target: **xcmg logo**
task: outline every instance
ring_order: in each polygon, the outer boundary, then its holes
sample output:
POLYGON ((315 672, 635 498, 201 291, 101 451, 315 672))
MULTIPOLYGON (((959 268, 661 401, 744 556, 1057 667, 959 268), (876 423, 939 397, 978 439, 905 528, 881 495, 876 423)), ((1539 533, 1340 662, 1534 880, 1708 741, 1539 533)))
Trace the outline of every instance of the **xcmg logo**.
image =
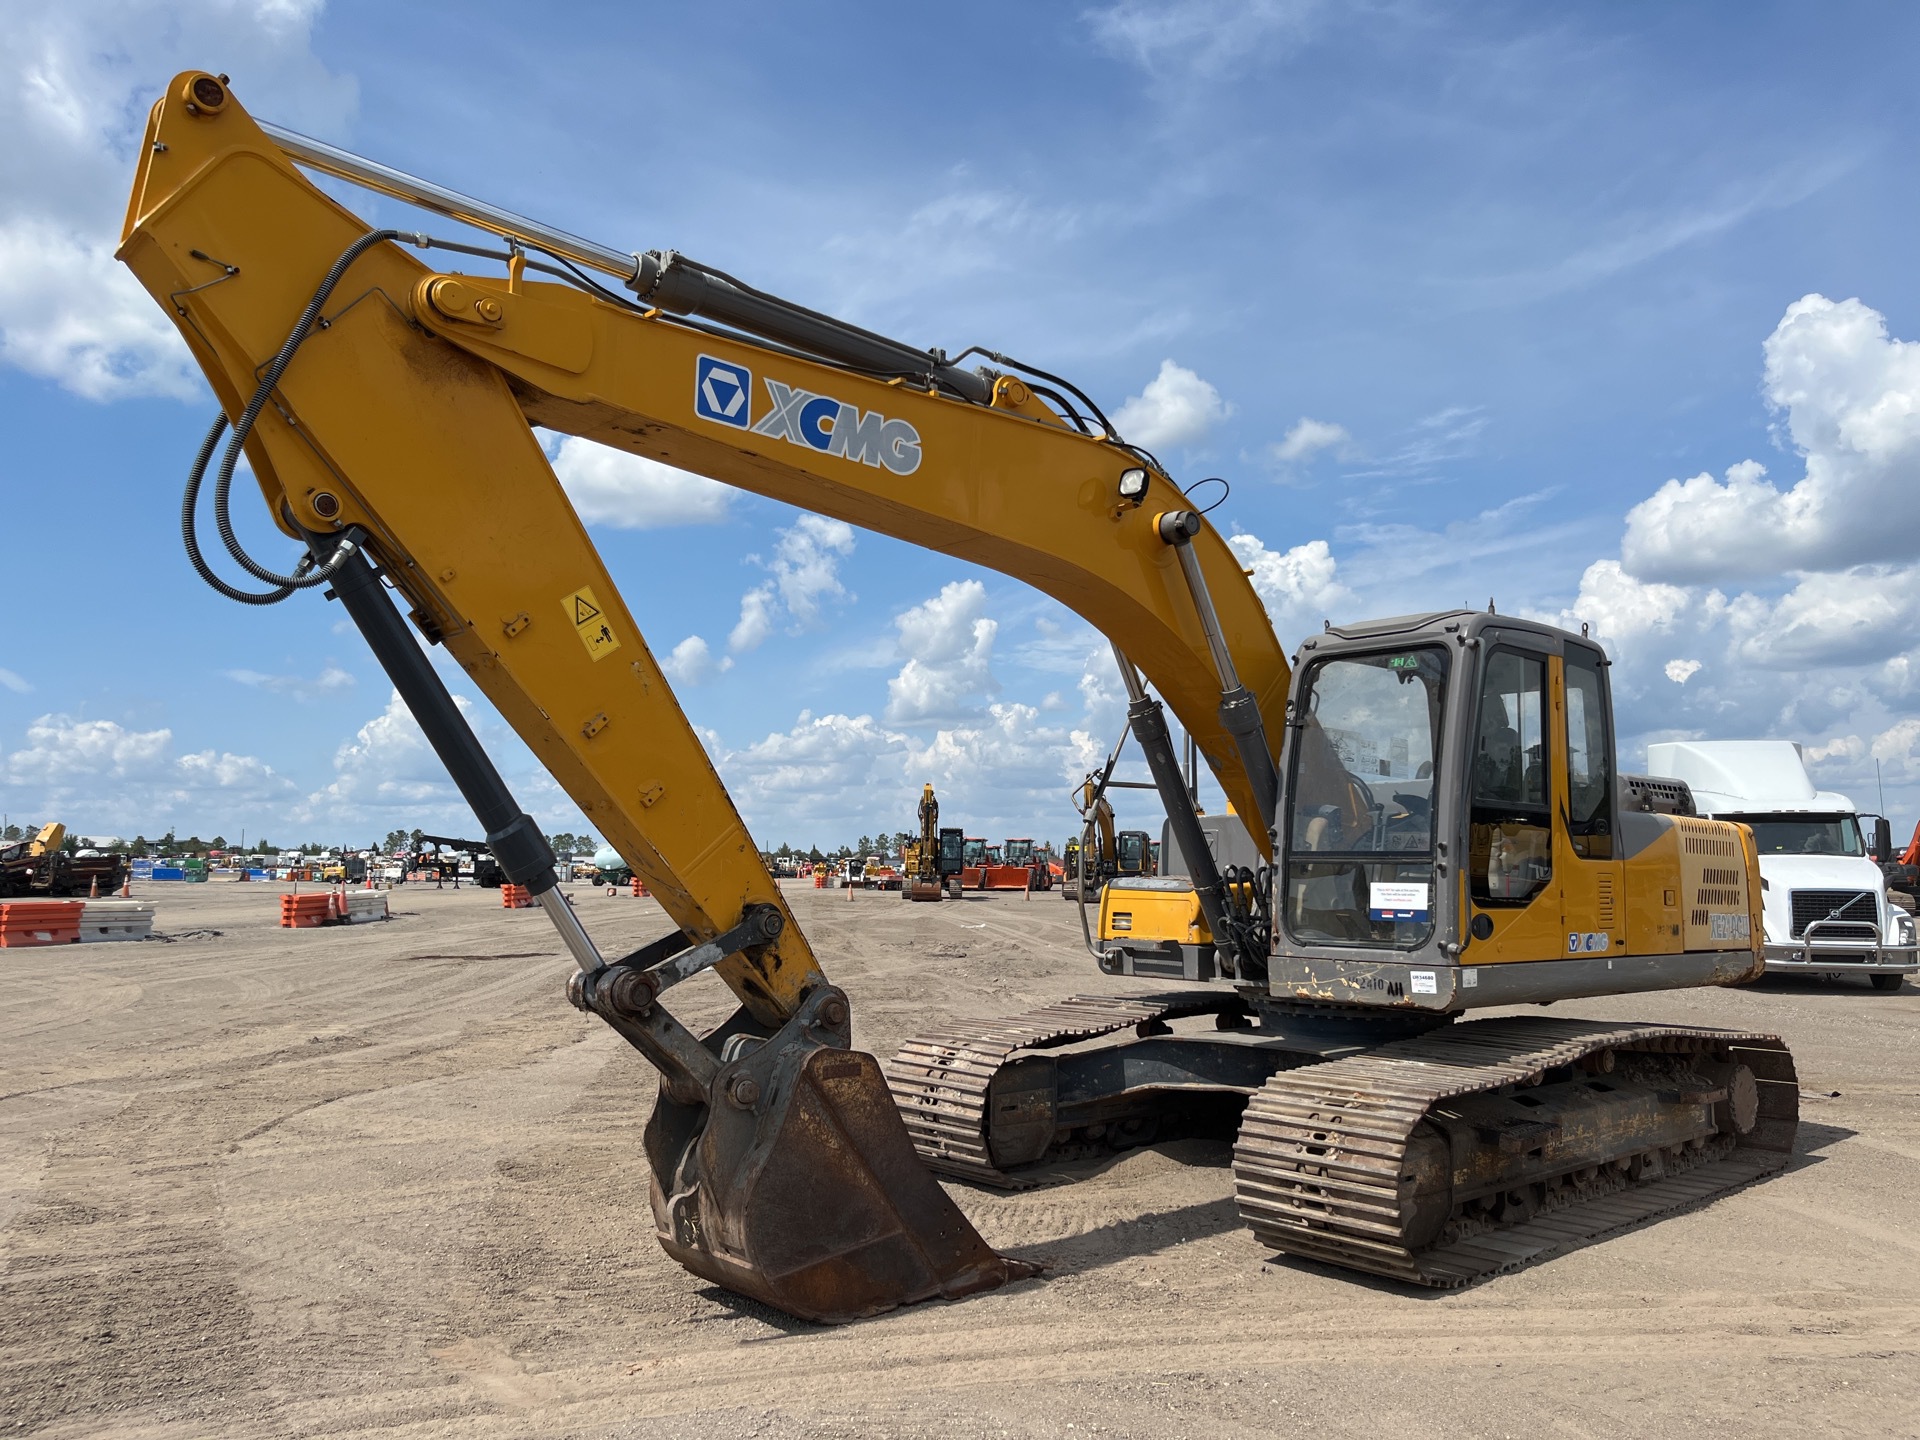
POLYGON ((862 413, 855 405, 765 378, 764 383, 770 405, 756 422, 752 417, 753 375, 746 367, 703 354, 696 365, 695 414, 711 422, 775 438, 905 476, 916 472, 921 462, 921 440, 916 429, 905 420, 887 418, 876 411, 862 413))

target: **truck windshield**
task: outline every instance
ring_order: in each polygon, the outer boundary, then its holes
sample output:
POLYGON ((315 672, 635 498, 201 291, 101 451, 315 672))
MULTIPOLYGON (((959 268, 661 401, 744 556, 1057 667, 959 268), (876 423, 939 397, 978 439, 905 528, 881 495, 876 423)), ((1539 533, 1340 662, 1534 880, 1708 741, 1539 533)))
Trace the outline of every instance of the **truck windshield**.
POLYGON ((1746 824, 1753 832, 1758 853, 1762 855, 1818 855, 1864 857, 1866 849, 1856 817, 1852 815, 1767 815, 1727 814, 1714 817, 1746 824))

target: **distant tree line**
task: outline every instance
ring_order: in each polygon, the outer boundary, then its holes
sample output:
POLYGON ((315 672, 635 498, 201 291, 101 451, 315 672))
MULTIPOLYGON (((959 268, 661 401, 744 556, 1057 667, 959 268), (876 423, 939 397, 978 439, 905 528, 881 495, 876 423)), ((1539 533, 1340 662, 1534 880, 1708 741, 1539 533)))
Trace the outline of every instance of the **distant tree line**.
MULTIPOLYGON (((246 854, 275 855, 286 852, 310 856, 325 853, 353 853, 361 849, 384 854, 404 854, 418 849, 425 832, 420 828, 395 830, 363 847, 348 843, 328 844, 310 840, 297 846, 279 847, 264 836, 244 844, 246 854)), ((156 858, 196 855, 232 849, 223 834, 204 839, 196 834, 181 838, 171 829, 155 840, 138 834, 120 847, 132 855, 156 858)), ((599 843, 591 833, 558 832, 546 837, 556 855, 591 855, 599 843)), ((25 824, 9 823, 0 828, 0 843, 30 839, 42 827, 38 822, 25 824)), ((62 846, 70 853, 80 848, 82 838, 69 831, 62 846)))
POLYGON ((917 837, 911 832, 900 831, 870 836, 862 833, 854 843, 823 849, 818 844, 802 847, 786 843, 762 853, 765 860, 788 859, 815 863, 836 862, 882 853, 896 856, 917 837))

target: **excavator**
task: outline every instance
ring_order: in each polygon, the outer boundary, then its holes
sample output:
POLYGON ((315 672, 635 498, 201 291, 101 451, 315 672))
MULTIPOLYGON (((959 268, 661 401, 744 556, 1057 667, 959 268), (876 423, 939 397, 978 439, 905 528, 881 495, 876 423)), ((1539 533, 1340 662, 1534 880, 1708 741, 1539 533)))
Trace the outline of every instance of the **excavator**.
POLYGON ((938 827, 939 805, 931 782, 926 782, 917 809, 918 831, 915 840, 903 847, 902 866, 904 873, 903 898, 912 901, 938 901, 949 896, 959 898, 962 863, 963 832, 959 829, 938 827))
POLYGON ((527 887, 575 962, 567 998, 632 1045, 660 1076, 643 1142, 658 1243, 693 1274, 807 1320, 837 1322, 1022 1281, 1040 1267, 987 1245, 933 1172, 1008 1185, 1030 1166, 1132 1143, 1205 1109, 1231 1129, 1238 1213, 1273 1251, 1423 1286, 1455 1286, 1738 1188, 1787 1163, 1797 1121, 1794 1063, 1778 1036, 1678 1025, 1471 1012, 1749 979, 1761 970, 1758 863, 1747 831, 1694 817, 1683 787, 1632 784, 1615 770, 1607 657, 1588 637, 1504 614, 1455 610, 1330 627, 1288 656, 1232 551, 1162 465, 1068 381, 992 351, 919 349, 779 298, 678 253, 610 248, 251 117, 223 75, 190 70, 171 81, 149 116, 118 254, 183 335, 220 403, 187 475, 181 534, 195 572, 229 598, 260 607, 319 589, 355 624, 471 806, 507 879, 527 887), (1206 943, 1096 948, 1102 989, 1018 1017, 961 1022, 910 1042, 888 1066, 853 1046, 853 1000, 828 979, 548 462, 535 427, 590 439, 1018 577, 1105 633, 1208 936, 1206 943), (511 795, 428 656, 443 648, 648 886, 676 928, 625 955, 603 955, 557 887, 546 840, 511 795), (1171 711, 1261 848, 1257 870, 1225 876, 1211 862, 1174 749, 1171 711), (233 526, 230 491, 241 460, 299 561, 283 571, 248 550, 233 526), (367 223, 320 188, 317 172, 459 223, 453 236, 367 223), (671 1013, 671 988, 710 969, 740 1002, 729 1020, 697 1035, 671 1013), (200 547, 198 512, 207 485, 222 549, 249 580, 222 578, 200 547))
POLYGON ((1097 900, 1106 884, 1118 876, 1136 877, 1151 873, 1151 838, 1146 831, 1117 831, 1114 812, 1105 792, 1111 786, 1129 784, 1112 779, 1112 771, 1120 753, 1117 746, 1103 772, 1090 773, 1073 794, 1084 818, 1081 836, 1068 840, 1064 854, 1065 872, 1061 889, 1066 899, 1084 904, 1087 900, 1097 900))

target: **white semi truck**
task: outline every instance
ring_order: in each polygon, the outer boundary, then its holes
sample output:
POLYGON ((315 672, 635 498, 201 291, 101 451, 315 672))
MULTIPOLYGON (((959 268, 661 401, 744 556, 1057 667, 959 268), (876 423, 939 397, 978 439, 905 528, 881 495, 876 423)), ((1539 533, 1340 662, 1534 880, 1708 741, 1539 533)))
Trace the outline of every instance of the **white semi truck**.
POLYGON ((1786 741, 1700 741, 1650 744, 1647 768, 1652 775, 1685 781, 1700 815, 1745 823, 1754 833, 1762 876, 1766 967, 1771 971, 1867 976, 1875 989, 1895 991, 1920 967, 1913 917, 1891 903, 1877 857, 1890 848, 1887 821, 1875 816, 1871 845, 1853 804, 1845 795, 1818 790, 1807 773, 1799 744, 1786 741))

